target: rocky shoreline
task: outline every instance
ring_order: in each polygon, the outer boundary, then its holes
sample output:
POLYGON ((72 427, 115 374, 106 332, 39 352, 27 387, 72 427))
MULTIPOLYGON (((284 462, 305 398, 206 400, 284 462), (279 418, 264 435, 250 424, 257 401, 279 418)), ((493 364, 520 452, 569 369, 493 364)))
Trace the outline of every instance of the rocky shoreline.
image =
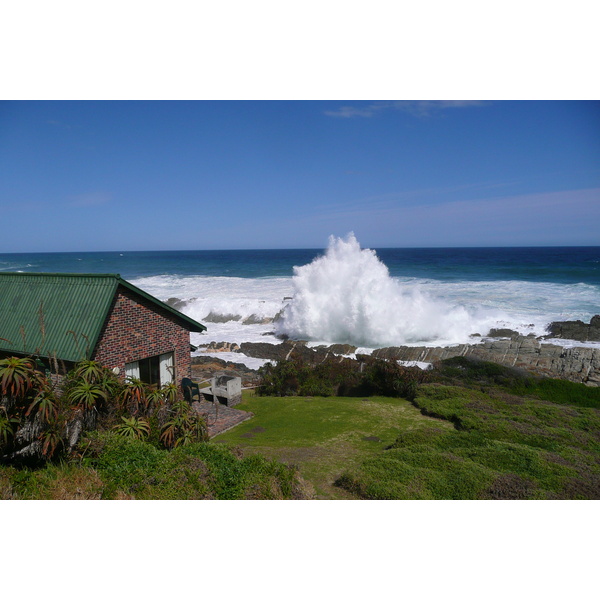
MULTIPOLYGON (((377 349, 372 353, 373 357, 407 362, 432 363, 458 356, 467 356, 525 370, 537 375, 563 379, 592 386, 600 386, 600 347, 564 346, 546 342, 545 339, 562 339, 577 342, 600 342, 600 315, 595 315, 588 324, 578 321, 555 322, 550 324, 547 337, 537 338, 533 335, 525 336, 509 330, 491 330, 487 336, 474 343, 443 347, 416 347, 402 346, 377 349)), ((238 352, 250 357, 275 361, 284 360, 292 355, 299 356, 309 363, 315 364, 335 355, 341 360, 353 360, 348 355, 354 355, 357 348, 351 345, 339 344, 309 348, 306 342, 286 340, 280 344, 254 343, 231 344, 224 342, 207 346, 210 351, 238 352)), ((200 364, 204 365, 203 374, 209 373, 210 368, 225 369, 242 377, 246 385, 256 382, 256 372, 239 363, 228 363, 212 357, 193 357, 192 362, 194 375, 200 372, 200 364)))

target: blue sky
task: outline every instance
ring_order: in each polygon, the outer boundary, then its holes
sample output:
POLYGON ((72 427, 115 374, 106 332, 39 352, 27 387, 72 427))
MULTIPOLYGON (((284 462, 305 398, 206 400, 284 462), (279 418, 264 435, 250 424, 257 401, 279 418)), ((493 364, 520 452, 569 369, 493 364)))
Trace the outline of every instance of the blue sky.
POLYGON ((363 247, 600 245, 600 102, 554 101, 436 102, 400 101, 5 101, 0 103, 0 201, 4 224, 0 242, 0 252, 325 247, 329 235, 344 235, 352 230, 363 247))

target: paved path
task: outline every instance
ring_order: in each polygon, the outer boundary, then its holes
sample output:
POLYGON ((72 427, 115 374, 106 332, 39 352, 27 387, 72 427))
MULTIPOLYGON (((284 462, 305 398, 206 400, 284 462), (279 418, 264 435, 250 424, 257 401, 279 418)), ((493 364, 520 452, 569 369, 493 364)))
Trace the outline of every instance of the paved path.
POLYGON ((217 403, 217 405, 204 399, 193 403, 192 405, 196 411, 206 418, 208 427, 209 439, 232 428, 240 423, 253 417, 253 413, 243 411, 217 403))

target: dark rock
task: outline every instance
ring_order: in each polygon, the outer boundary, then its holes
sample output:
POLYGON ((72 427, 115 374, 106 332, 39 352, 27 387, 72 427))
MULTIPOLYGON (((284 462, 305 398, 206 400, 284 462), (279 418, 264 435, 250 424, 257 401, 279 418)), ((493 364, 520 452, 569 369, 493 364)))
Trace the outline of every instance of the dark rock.
POLYGON ((525 370, 536 374, 578 382, 593 386, 600 386, 600 348, 587 348, 579 347, 567 348, 551 344, 545 344, 532 337, 517 336, 509 339, 487 340, 480 344, 465 344, 449 347, 392 347, 375 350, 371 356, 390 360, 417 361, 433 363, 458 356, 467 356, 525 370))
POLYGON ((278 361, 285 360, 291 355, 292 351, 296 351, 296 354, 305 355, 313 351, 306 347, 306 342, 285 341, 280 344, 274 344, 254 342, 245 342, 240 345, 240 351, 248 356, 258 358, 278 361))
POLYGON ((204 345, 198 347, 203 348, 207 351, 212 352, 239 352, 239 345, 235 343, 225 342, 214 342, 204 345))
POLYGON ((166 300, 165 303, 170 306, 176 310, 181 311, 188 303, 188 302, 175 297, 173 297, 166 300))
POLYGON ((504 337, 512 338, 514 336, 519 336, 519 333, 513 330, 506 328, 491 328, 488 334, 488 337, 493 337, 497 338, 504 337))
POLYGON ((283 349, 284 344, 274 344, 254 342, 243 342, 240 346, 240 351, 244 354, 251 357, 272 360, 283 360, 285 357, 285 352, 283 349))
MULTIPOLYGON (((329 358, 335 357, 338 361, 353 360, 341 356, 337 356, 329 347, 321 347, 309 348, 306 341, 296 341, 286 340, 280 344, 258 343, 245 342, 240 345, 240 352, 248 356, 276 361, 288 360, 293 357, 301 359, 310 364, 318 364, 329 358)), ((340 344, 335 346, 335 349, 340 352, 347 353, 346 351, 357 349, 353 346, 340 344)))
POLYGON ((201 320, 211 323, 224 323, 232 321, 236 321, 236 322, 241 320, 241 315, 227 314, 223 314, 213 313, 212 311, 201 320))
POLYGON ((585 342, 590 341, 600 341, 600 315, 596 315, 591 318, 589 325, 580 320, 573 321, 551 322, 548 328, 548 338, 557 338, 568 339, 585 342))
POLYGON ((273 318, 269 317, 260 317, 254 314, 253 314, 243 320, 242 324, 246 325, 259 324, 268 324, 273 322, 273 318))
POLYGON ((339 355, 344 355, 353 354, 357 351, 357 347, 349 344, 334 344, 325 349, 334 354, 339 355))

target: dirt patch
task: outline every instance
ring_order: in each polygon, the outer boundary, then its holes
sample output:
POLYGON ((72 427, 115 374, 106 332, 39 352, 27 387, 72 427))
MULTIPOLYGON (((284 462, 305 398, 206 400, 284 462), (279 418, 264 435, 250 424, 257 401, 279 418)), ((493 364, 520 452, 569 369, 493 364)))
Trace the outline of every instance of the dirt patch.
POLYGON ((249 431, 240 435, 240 437, 247 438, 254 438, 255 434, 262 433, 266 431, 266 429, 261 426, 256 426, 249 431))
POLYGON ((364 441, 379 442, 383 441, 381 439, 376 436, 366 436, 361 439, 364 441))

